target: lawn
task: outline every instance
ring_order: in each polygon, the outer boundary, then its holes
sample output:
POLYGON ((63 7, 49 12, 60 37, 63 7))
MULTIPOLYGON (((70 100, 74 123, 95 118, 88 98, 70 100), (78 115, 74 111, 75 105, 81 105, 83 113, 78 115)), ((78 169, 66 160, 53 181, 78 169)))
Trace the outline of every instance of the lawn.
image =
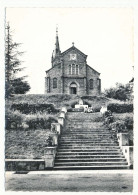
POLYGON ((47 143, 47 139, 49 134, 50 134, 50 131, 45 129, 46 130, 26 130, 28 131, 18 129, 17 131, 15 130, 6 130, 5 139, 5 158, 8 159, 29 159, 38 158, 42 158, 44 154, 44 148, 47 143))

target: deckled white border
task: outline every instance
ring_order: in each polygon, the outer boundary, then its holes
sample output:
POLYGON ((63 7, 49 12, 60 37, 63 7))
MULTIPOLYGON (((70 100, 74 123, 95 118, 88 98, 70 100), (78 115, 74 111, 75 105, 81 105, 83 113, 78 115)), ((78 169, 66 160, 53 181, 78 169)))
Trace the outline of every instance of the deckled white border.
MULTIPOLYGON (((107 7, 105 8, 112 7, 132 7, 134 10, 134 61, 135 73, 134 71, 135 80, 135 84, 134 88, 135 92, 135 98, 134 103, 135 107, 134 112, 135 112, 134 116, 135 124, 134 130, 135 128, 135 134, 134 139, 135 145, 134 156, 135 154, 134 167, 134 189, 133 194, 138 194, 138 162, 138 158, 136 158, 138 155, 138 140, 137 142, 138 134, 138 101, 138 67, 138 0, 0 0, 0 192, 5 194, 4 189, 4 168, 3 170, 4 164, 4 29, 5 11, 5 7, 74 7, 72 8, 79 7, 107 7)), ((6 195, 8 193, 17 193, 15 192, 6 192, 6 195)), ((107 194, 107 192, 103 193, 101 194, 107 194)), ((63 193, 65 192, 61 192, 59 194, 63 193)), ((119 194, 121 193, 117 193, 115 194, 119 194)), ((42 192, 37 192, 40 193, 42 192)), ((47 193, 49 192, 44 192, 47 193)), ((92 193, 94 192, 89 192, 92 193)), ((129 193, 124 193, 127 194, 129 193)))

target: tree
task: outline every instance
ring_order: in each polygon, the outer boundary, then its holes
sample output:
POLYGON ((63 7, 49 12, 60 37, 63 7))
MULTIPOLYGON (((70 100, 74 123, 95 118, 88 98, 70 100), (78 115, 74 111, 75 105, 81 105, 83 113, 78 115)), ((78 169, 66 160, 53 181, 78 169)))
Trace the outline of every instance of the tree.
POLYGON ((6 32, 5 49, 5 97, 7 98, 11 97, 15 94, 23 94, 30 90, 30 85, 25 81, 24 80, 26 76, 21 77, 17 77, 17 73, 23 70, 24 68, 21 67, 22 61, 18 58, 25 52, 19 52, 18 49, 18 47, 22 44, 14 42, 12 38, 12 31, 11 33, 9 22, 6 27, 6 32))
POLYGON ((105 89, 104 93, 106 97, 111 98, 112 98, 125 101, 127 100, 131 100, 132 93, 132 89, 130 84, 129 83, 124 85, 120 83, 116 83, 116 87, 108 88, 110 89, 105 89))

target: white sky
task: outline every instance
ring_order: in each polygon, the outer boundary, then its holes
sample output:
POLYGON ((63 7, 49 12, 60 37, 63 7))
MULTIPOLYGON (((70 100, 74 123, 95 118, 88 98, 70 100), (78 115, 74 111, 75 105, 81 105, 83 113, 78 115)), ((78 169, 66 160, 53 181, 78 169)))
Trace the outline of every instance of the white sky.
POLYGON ((10 22, 11 29, 14 29, 14 41, 23 43, 19 51, 26 51, 21 60, 25 61, 22 65, 26 68, 23 74, 28 75, 27 79, 31 86, 31 89, 29 93, 44 93, 44 83, 45 71, 51 68, 51 58, 52 52, 55 46, 56 24, 58 24, 59 30, 59 40, 61 52, 62 52, 72 46, 72 42, 75 42, 75 46, 80 50, 87 55, 87 63, 92 67, 101 73, 102 89, 114 86, 116 82, 127 83, 132 77, 133 55, 133 10, 130 8, 6 8, 6 20, 10 22))

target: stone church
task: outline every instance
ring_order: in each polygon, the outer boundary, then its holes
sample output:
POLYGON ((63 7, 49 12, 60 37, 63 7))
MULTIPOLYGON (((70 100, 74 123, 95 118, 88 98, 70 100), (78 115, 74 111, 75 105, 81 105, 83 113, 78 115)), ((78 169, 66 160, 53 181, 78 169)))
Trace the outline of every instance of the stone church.
POLYGON ((60 51, 60 50, 58 34, 56 31, 56 38, 55 49, 52 54, 51 62, 52 66, 49 70, 46 71, 45 84, 45 93, 63 94, 67 94, 88 95, 99 95, 101 91, 101 86, 100 73, 87 64, 87 55, 86 55, 81 51, 74 46, 74 43, 72 43, 72 47, 71 47, 63 52, 60 51))

